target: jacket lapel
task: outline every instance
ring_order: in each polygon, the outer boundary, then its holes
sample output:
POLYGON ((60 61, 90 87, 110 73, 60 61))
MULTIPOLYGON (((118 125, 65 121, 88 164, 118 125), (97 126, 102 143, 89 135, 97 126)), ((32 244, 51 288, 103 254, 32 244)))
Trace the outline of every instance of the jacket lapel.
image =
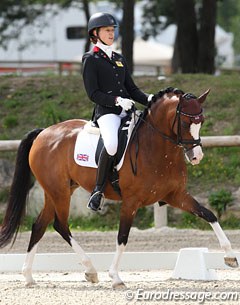
POLYGON ((112 54, 112 58, 110 59, 106 53, 98 47, 96 45, 93 49, 93 53, 97 54, 100 57, 107 61, 113 65, 118 67, 122 67, 124 66, 121 58, 118 53, 117 53, 113 51, 112 54))

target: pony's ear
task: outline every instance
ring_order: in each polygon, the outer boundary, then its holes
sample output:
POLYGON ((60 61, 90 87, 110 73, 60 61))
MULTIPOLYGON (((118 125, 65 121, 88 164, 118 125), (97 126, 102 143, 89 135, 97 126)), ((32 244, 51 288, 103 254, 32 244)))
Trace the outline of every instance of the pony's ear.
POLYGON ((200 102, 198 103, 203 103, 205 100, 210 91, 210 89, 209 89, 205 92, 200 96, 199 96, 197 100, 200 102))

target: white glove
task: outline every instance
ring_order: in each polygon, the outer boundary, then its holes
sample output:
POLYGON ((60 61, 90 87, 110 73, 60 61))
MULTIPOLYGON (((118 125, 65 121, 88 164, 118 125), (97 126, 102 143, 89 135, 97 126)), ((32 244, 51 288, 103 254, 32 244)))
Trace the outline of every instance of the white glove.
POLYGON ((116 100, 116 106, 121 106, 123 110, 127 111, 131 109, 133 104, 134 104, 136 103, 132 100, 125 98, 117 97, 116 100))
POLYGON ((153 97, 154 97, 154 94, 150 94, 147 99, 148 102, 151 102, 153 97))

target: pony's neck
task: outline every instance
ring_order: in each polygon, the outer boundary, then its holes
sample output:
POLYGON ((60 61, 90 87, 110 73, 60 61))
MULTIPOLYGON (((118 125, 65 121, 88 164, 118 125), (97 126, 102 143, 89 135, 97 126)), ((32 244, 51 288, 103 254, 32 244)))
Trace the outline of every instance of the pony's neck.
POLYGON ((174 117, 175 119, 177 105, 179 101, 176 97, 171 98, 167 98, 161 97, 157 102, 153 104, 149 112, 148 117, 150 123, 154 128, 154 129, 158 130, 162 133, 170 137, 175 137, 175 135, 172 130, 174 122, 174 117))

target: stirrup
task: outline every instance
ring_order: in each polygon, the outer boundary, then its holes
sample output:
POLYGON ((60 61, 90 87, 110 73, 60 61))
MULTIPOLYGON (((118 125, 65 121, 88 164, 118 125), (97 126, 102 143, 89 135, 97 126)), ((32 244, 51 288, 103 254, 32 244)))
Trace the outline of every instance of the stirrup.
POLYGON ((94 192, 90 197, 87 205, 87 208, 93 211, 96 211, 101 210, 102 207, 104 202, 105 197, 103 192, 99 191, 94 192), (99 196, 97 195, 101 195, 100 203, 99 203, 98 207, 96 207, 93 205, 92 204, 92 200, 95 196, 99 196))

